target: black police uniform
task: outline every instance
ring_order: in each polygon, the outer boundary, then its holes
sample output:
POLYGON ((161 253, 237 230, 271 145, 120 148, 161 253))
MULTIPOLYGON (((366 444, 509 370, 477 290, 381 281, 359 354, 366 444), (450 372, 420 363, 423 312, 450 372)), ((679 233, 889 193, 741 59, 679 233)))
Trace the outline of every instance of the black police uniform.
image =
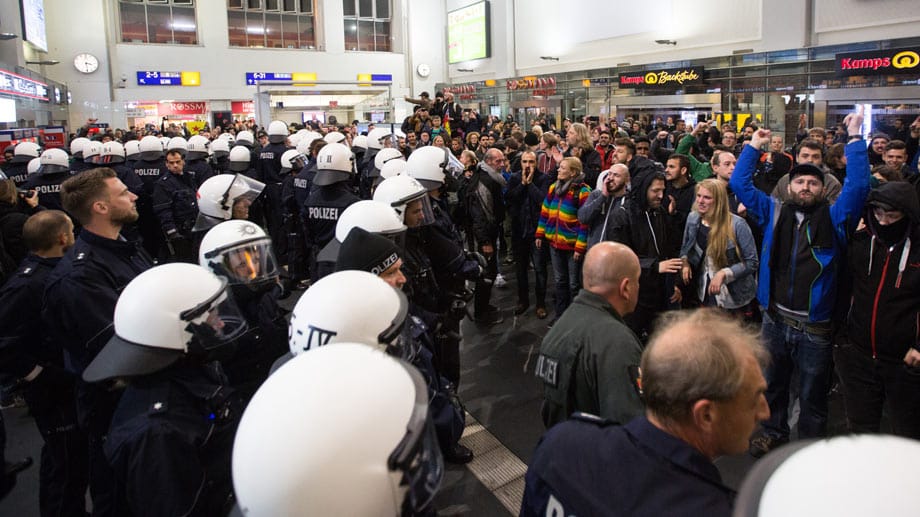
POLYGON ((363 199, 372 199, 373 182, 374 178, 371 175, 376 167, 375 162, 376 155, 379 153, 380 149, 368 148, 364 154, 362 161, 358 162, 359 196, 363 199))
POLYGON ((129 191, 139 196, 143 193, 144 188, 144 184, 138 175, 134 172, 133 168, 124 163, 105 163, 97 166, 100 167, 108 167, 115 171, 118 178, 127 187, 129 191))
POLYGON ((159 222, 161 229, 167 240, 165 249, 161 250, 170 261, 179 261, 197 263, 197 250, 194 245, 191 233, 198 215, 197 196, 193 177, 188 174, 179 174, 168 173, 159 178, 154 188, 153 197, 153 209, 159 222))
POLYGON ((185 165, 185 171, 193 176, 196 190, 208 179, 216 174, 206 159, 196 159, 194 160, 186 160, 185 165))
POLYGON ((276 257, 281 264, 287 264, 287 240, 284 232, 283 221, 283 208, 281 198, 281 184, 283 179, 281 173, 281 157, 288 149, 284 143, 268 143, 258 154, 258 162, 256 162, 258 177, 266 185, 262 195, 265 200, 265 207, 266 229, 272 240, 274 250, 276 257))
POLYGON ((139 218, 137 224, 144 248, 151 256, 156 256, 164 241, 164 237, 160 229, 160 225, 153 210, 153 196, 154 186, 162 175, 169 174, 165 164, 165 158, 161 157, 154 160, 137 160, 133 172, 143 181, 143 190, 136 203, 139 218))
POLYGON ((576 413, 572 419, 554 426, 540 440, 525 478, 526 484, 520 513, 521 517, 557 515, 658 516, 662 515, 727 517, 731 515, 735 492, 723 484, 718 470, 708 458, 685 442, 655 427, 644 417, 638 417, 626 425, 620 426, 591 415, 576 413))
POLYGON ((94 165, 85 162, 83 158, 72 157, 70 164, 70 174, 75 175, 87 170, 94 168, 94 165))
POLYGON ((360 200, 350 189, 347 182, 339 182, 326 186, 318 186, 311 192, 304 204, 301 214, 304 224, 304 240, 309 257, 311 280, 315 282, 319 278, 316 266, 316 258, 319 251, 329 243, 335 236, 335 228, 341 214, 347 207, 360 200))
POLYGON ((40 317, 45 282, 60 258, 43 258, 30 254, 0 292, 0 359, 0 384, 19 386, 44 441, 41 453, 39 504, 41 515, 82 515, 85 510, 85 494, 88 483, 87 437, 78 429, 75 404, 75 377, 63 369, 63 353, 60 345, 49 339, 43 325, 36 324, 40 317), (33 380, 25 380, 37 366, 43 369, 33 380))
POLYGON ((61 189, 61 184, 71 176, 70 172, 65 171, 51 174, 39 173, 31 174, 23 187, 29 190, 35 190, 38 194, 38 200, 40 205, 47 209, 63 210, 60 193, 61 189))
MULTIPOLYGON (((153 266, 152 259, 137 242, 111 239, 99 236, 84 228, 74 244, 49 275, 46 285, 42 318, 52 340, 64 348, 65 368, 79 376, 112 336, 114 310, 119 294, 134 277, 153 266)), ((112 391, 103 386, 91 385, 77 379, 77 414, 80 427, 89 437, 90 484, 95 515, 120 515, 115 499, 114 479, 110 468, 102 453, 102 447, 120 392, 112 391)))
POLYGON ((293 281, 302 281, 308 278, 306 253, 306 249, 303 238, 303 227, 300 221, 300 210, 303 203, 298 203, 298 192, 305 200, 306 195, 303 188, 297 186, 298 182, 302 185, 306 180, 298 180, 298 174, 302 173, 302 169, 292 170, 284 176, 281 188, 281 199, 283 210, 283 221, 284 237, 287 241, 288 266, 288 273, 293 281))
POLYGON ((4 170, 4 174, 10 179, 14 181, 17 187, 22 187, 28 179, 28 162, 22 162, 16 163, 12 163, 4 170))
POLYGON ((240 406, 216 363, 204 365, 192 364, 190 360, 181 359, 178 363, 152 375, 134 377, 126 389, 114 414, 105 447, 105 453, 116 475, 119 493, 126 500, 131 514, 135 517, 177 515, 209 516, 226 515, 232 506, 231 459, 233 438, 241 415, 240 406))
POLYGON ((316 175, 317 169, 316 157, 311 157, 306 165, 294 176, 293 187, 293 194, 295 203, 299 210, 303 207, 309 195, 313 188, 313 181, 316 175))

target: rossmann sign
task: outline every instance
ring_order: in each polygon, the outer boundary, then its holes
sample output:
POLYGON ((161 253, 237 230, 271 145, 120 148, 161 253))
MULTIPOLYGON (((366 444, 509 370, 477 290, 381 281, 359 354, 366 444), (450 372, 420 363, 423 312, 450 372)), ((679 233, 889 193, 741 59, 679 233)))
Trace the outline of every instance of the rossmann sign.
POLYGON ((702 76, 703 72, 703 68, 685 68, 683 69, 666 69, 627 73, 621 73, 619 76, 619 82, 620 88, 678 88, 685 85, 692 84, 699 84, 703 82, 702 76))
POLYGON ((920 76, 920 47, 907 49, 896 49, 840 54, 836 54, 835 61, 837 76, 842 77, 858 75, 882 75, 905 74, 920 76))

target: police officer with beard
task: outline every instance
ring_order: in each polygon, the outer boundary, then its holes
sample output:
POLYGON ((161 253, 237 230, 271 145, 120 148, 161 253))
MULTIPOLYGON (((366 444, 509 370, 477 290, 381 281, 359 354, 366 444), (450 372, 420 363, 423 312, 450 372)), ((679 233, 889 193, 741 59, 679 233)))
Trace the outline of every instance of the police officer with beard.
POLYGON ((135 163, 134 172, 143 182, 143 192, 138 196, 137 205, 138 215, 138 228, 144 247, 150 255, 155 256, 164 245, 164 237, 153 209, 153 197, 154 187, 161 176, 168 173, 166 167, 162 144, 159 139, 151 135, 147 135, 142 138, 139 144, 139 157, 135 163))
POLYGON ((273 362, 286 352, 287 330, 286 311, 277 303, 285 294, 279 281, 281 268, 274 256, 270 239, 262 229, 253 223, 245 220, 230 220, 216 225, 203 237, 199 252, 199 264, 228 282, 229 288, 248 325, 248 331, 238 339, 234 353, 222 362, 230 382, 244 400, 248 401, 268 375, 273 362))
POLYGON ((158 266, 143 273, 129 283, 120 296, 114 312, 114 335, 82 374, 86 383, 118 379, 128 383, 112 419, 104 449, 129 507, 121 515, 226 515, 233 503, 230 469, 233 437, 241 414, 241 404, 229 387, 218 360, 247 329, 225 281, 197 265, 176 263, 158 266))
POLYGON ((153 200, 153 209, 166 240, 165 252, 167 260, 176 261, 193 262, 195 257, 192 235, 192 230, 198 217, 197 196, 193 177, 184 170, 185 163, 180 153, 174 149, 167 152, 166 165, 169 173, 161 176, 154 187, 153 200))
POLYGON ((360 200, 349 187, 355 176, 352 152, 344 144, 334 143, 325 145, 317 154, 317 173, 314 179, 314 188, 304 203, 301 214, 304 225, 304 240, 308 253, 311 281, 319 279, 316 265, 317 254, 335 237, 335 228, 341 214, 347 207, 360 200))
POLYGON ((257 179, 266 184, 264 195, 265 207, 266 226, 274 244, 276 255, 283 265, 287 263, 287 239, 284 231, 283 220, 284 209, 282 205, 281 195, 283 176, 281 159, 287 148, 286 142, 289 132, 286 123, 276 120, 270 123, 268 129, 269 143, 261 149, 256 163, 257 179))
POLYGON ((41 153, 40 160, 40 166, 37 173, 30 175, 24 186, 27 190, 33 190, 38 194, 39 204, 47 209, 63 210, 60 191, 62 183, 71 176, 66 152, 60 149, 52 148, 41 153))

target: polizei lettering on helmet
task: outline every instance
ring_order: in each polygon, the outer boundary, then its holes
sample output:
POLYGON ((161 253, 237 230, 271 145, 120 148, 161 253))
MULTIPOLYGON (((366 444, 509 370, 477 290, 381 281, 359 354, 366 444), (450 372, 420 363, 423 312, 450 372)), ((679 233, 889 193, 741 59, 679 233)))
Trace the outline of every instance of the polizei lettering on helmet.
POLYGON ((331 207, 308 207, 308 217, 312 219, 331 220, 338 220, 339 216, 339 209, 331 207))

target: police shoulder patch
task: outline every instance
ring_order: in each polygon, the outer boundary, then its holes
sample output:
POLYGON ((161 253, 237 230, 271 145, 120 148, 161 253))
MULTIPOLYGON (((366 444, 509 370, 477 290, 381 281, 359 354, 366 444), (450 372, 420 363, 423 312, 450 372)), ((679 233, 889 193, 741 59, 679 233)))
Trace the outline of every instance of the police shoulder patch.
POLYGON ((554 388, 558 388, 558 372, 559 364, 558 360, 544 354, 539 355, 535 368, 535 376, 541 379, 546 384, 554 388))

